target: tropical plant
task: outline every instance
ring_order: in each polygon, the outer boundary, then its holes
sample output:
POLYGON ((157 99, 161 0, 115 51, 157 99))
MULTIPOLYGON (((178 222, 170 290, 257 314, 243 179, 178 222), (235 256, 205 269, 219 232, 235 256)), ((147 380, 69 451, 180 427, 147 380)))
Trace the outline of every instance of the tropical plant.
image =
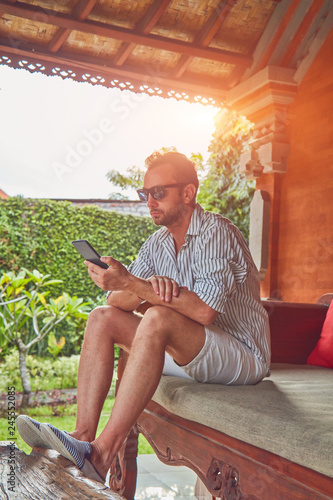
POLYGON ((54 357, 58 356, 64 347, 66 342, 64 336, 61 337, 59 341, 57 341, 55 334, 51 331, 48 337, 48 352, 54 357))
POLYGON ((19 367, 23 390, 22 407, 28 404, 31 387, 30 377, 26 362, 26 357, 30 348, 51 333, 54 327, 68 317, 87 318, 88 314, 87 303, 83 303, 83 299, 76 297, 72 297, 65 293, 55 299, 49 296, 50 292, 47 288, 60 282, 50 279, 50 275, 43 275, 36 270, 31 272, 23 268, 17 275, 13 272, 3 273, 0 279, 0 339, 2 344, 13 343, 19 351, 19 367))

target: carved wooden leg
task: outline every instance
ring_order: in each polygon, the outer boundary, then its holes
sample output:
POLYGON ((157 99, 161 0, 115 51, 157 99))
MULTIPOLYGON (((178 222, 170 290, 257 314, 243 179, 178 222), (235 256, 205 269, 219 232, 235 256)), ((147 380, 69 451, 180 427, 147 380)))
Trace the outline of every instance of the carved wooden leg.
POLYGON ((239 474, 237 469, 213 457, 206 475, 205 482, 198 476, 198 478, 195 489, 195 495, 198 500, 214 500, 218 499, 223 500, 259 500, 259 498, 255 496, 242 493, 239 484, 239 474), (211 496, 213 491, 215 495, 211 496))
MULTIPOLYGON (((139 430, 147 439, 152 446, 158 458, 167 465, 184 465, 192 469, 201 480, 206 490, 200 495, 206 500, 210 499, 233 500, 261 500, 260 494, 244 492, 252 484, 247 483, 243 473, 242 481, 240 480, 239 467, 239 457, 237 452, 233 457, 228 447, 223 444, 219 445, 212 439, 201 436, 195 431, 196 423, 190 423, 193 431, 183 425, 184 419, 168 413, 161 407, 152 401, 148 407, 140 416, 137 425, 139 430), (226 456, 225 461, 218 458, 226 456)), ((265 496, 265 498, 278 498, 265 496)))
POLYGON ((135 426, 131 431, 119 452, 110 469, 110 474, 109 485, 110 489, 117 492, 128 500, 133 500, 135 494, 137 474, 137 461, 136 461, 138 449, 138 432, 135 426))

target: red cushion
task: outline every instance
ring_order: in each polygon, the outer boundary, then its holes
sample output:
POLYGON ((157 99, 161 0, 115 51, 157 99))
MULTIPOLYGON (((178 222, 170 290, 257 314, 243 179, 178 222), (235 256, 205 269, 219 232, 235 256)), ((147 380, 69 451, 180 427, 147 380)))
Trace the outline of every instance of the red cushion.
POLYGON ((333 368, 333 300, 332 300, 328 310, 322 330, 320 338, 317 343, 317 344, 307 360, 307 364, 321 366, 329 368, 333 368))

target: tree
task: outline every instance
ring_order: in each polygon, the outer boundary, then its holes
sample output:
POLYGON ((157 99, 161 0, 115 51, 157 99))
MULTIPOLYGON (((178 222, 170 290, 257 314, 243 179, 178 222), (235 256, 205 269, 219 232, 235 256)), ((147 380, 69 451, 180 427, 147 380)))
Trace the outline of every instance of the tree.
POLYGON ((83 303, 83 298, 71 297, 65 293, 56 299, 50 298, 46 300, 50 292, 41 290, 60 282, 60 280, 49 280, 49 275, 44 276, 35 269, 32 273, 23 268, 16 276, 13 272, 3 273, 0 279, 0 336, 2 343, 13 343, 19 351, 19 365, 23 391, 22 407, 28 405, 31 388, 30 378, 26 363, 26 357, 29 349, 35 344, 51 333, 51 340, 53 327, 68 317, 79 318, 88 318, 87 303, 83 303))
POLYGON ((210 156, 207 163, 203 168, 202 178, 197 200, 207 210, 219 213, 228 218, 241 230, 247 240, 249 235, 249 221, 250 205, 255 187, 254 182, 246 180, 244 176, 238 170, 241 151, 245 149, 251 136, 253 125, 243 117, 234 112, 227 109, 220 109, 215 118, 215 130, 209 148, 210 156))
MULTIPOLYGON (((138 167, 132 166, 127 169, 127 174, 123 175, 113 169, 106 174, 107 179, 114 185, 119 187, 121 189, 125 189, 130 188, 137 189, 141 187, 143 183, 144 171, 138 167)), ((113 199, 117 198, 118 199, 122 197, 126 200, 126 197, 120 193, 110 195, 113 199)))

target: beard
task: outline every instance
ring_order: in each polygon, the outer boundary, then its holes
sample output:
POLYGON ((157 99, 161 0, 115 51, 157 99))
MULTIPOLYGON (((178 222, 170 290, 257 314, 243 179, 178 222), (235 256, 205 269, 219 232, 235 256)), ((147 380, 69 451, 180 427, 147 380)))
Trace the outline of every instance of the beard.
POLYGON ((183 221, 185 213, 185 206, 181 203, 168 211, 164 211, 159 209, 151 209, 151 216, 155 225, 160 225, 168 227, 180 224, 183 221))

